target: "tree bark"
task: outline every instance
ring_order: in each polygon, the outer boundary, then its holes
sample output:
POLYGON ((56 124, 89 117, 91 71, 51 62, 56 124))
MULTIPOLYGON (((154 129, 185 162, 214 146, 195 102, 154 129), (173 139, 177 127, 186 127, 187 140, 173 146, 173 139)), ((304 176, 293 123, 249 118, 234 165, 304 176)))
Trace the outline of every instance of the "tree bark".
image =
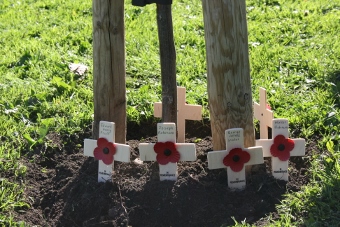
POLYGON ((93 136, 97 140, 99 133, 99 122, 102 120, 115 122, 117 132, 115 138, 116 142, 125 144, 126 140, 126 105, 125 68, 125 42, 124 19, 124 0, 93 0, 93 50, 94 98, 94 113, 93 136))
POLYGON ((162 89, 162 122, 174 122, 177 126, 177 94, 176 71, 176 55, 174 42, 173 29, 172 18, 171 5, 167 5, 157 4, 157 16, 158 32, 160 47, 160 54, 162 89))
POLYGON ((208 84, 208 93, 213 144, 214 150, 223 150, 226 148, 224 135, 226 129, 235 128, 244 128, 245 147, 255 146, 252 99, 248 47, 247 25, 246 14, 246 0, 202 0, 203 6, 207 60, 208 84))

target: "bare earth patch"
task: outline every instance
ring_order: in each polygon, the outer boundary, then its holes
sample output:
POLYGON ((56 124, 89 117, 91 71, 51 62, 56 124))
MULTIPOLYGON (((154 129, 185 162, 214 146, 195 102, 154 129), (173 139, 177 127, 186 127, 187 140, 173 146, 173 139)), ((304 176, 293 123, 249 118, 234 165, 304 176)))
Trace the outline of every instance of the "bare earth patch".
MULTIPOLYGON (((139 165, 132 162, 127 164, 115 162, 113 183, 97 183, 97 174, 98 162, 83 155, 83 149, 77 145, 83 143, 84 138, 90 138, 91 134, 89 128, 81 135, 62 136, 57 134, 50 134, 49 138, 54 147, 42 147, 26 155, 24 162, 28 169, 24 182, 26 189, 26 197, 32 208, 19 211, 16 215, 16 221, 24 221, 32 225, 51 226, 217 226, 224 224, 230 225, 234 224, 233 217, 238 221, 245 221, 260 226, 264 224, 266 215, 272 214, 275 218, 275 205, 279 204, 285 192, 297 191, 308 182, 307 159, 299 157, 292 158, 290 162, 290 179, 288 183, 274 179, 269 175, 270 160, 266 159, 264 164, 254 167, 251 174, 247 178, 247 187, 244 191, 236 192, 228 190, 227 181, 227 172, 223 170, 208 170, 207 153, 212 150, 211 132, 208 123, 194 123, 187 121, 187 142, 196 142, 197 158, 195 162, 178 163, 179 177, 176 182, 164 181, 159 181, 158 164, 154 162, 145 162, 139 165)), ((150 123, 140 126, 129 123, 127 139, 132 150, 131 161, 138 157, 138 146, 140 142, 151 141, 156 142, 156 125, 150 123)), ((310 142, 307 148, 307 157, 315 147, 310 142)))

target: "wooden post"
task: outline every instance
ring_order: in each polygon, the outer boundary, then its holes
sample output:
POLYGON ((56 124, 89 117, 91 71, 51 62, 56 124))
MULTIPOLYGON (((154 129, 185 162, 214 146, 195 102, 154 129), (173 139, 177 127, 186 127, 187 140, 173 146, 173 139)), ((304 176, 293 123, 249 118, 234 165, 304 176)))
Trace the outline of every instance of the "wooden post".
POLYGON ((94 114, 93 135, 94 139, 98 139, 100 121, 104 121, 115 122, 117 131, 116 138, 116 142, 125 144, 126 140, 126 99, 125 76, 125 43, 124 20, 124 0, 93 0, 93 56, 94 92, 94 114))
POLYGON ((157 4, 157 16, 158 32, 160 47, 160 54, 162 85, 162 122, 174 122, 177 126, 177 94, 176 71, 176 55, 174 43, 172 18, 171 5, 157 4))
POLYGON ((208 93, 212 134, 214 150, 221 150, 226 148, 224 135, 225 129, 236 128, 244 128, 244 147, 250 147, 255 145, 255 140, 253 120, 252 101, 248 47, 246 12, 246 0, 202 0, 205 31, 206 50, 207 54, 208 93))

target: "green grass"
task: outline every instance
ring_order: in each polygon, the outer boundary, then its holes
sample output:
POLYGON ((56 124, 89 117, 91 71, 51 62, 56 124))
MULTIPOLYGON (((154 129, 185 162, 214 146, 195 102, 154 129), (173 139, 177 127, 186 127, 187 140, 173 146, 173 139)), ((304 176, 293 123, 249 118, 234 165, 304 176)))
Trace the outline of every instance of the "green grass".
MULTIPOLYGON (((291 130, 296 136, 306 137, 308 143, 312 139, 319 138, 318 145, 322 153, 304 158, 312 166, 308 171, 312 181, 299 192, 287 192, 285 199, 276 207, 280 218, 264 217, 269 226, 335 226, 339 224, 340 206, 337 202, 340 198, 339 136, 340 74, 340 0, 247 0, 249 43, 253 96, 258 101, 258 86, 267 88, 269 101, 276 117, 289 118, 291 130)), ((47 133, 52 132, 70 134, 80 132, 93 121, 92 64, 92 18, 91 1, 38 0, 0 0, 0 150, 0 225, 16 226, 14 213, 29 206, 29 199, 24 196, 26 167, 21 163, 21 156, 39 144, 48 144, 47 133), (83 77, 76 76, 68 70, 69 63, 82 63, 89 66, 89 72, 83 77)), ((160 71, 155 6, 151 5, 143 8, 132 7, 127 0, 126 5, 127 96, 129 121, 141 121, 153 118, 152 106, 154 101, 160 101, 160 71)), ((203 105, 205 118, 209 118, 206 84, 206 69, 204 35, 201 1, 179 0, 173 3, 174 34, 177 54, 177 78, 178 84, 186 87, 188 103, 203 105)), ((238 223, 234 222, 236 226, 246 226, 246 223, 238 223)))

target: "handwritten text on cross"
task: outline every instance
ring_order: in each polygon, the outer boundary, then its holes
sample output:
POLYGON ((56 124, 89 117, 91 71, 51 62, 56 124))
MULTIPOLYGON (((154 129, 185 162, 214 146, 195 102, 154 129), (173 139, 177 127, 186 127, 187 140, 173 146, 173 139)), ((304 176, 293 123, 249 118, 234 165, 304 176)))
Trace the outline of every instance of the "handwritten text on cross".
POLYGON ((156 161, 156 159, 159 164, 160 172, 160 180, 177 180, 178 175, 177 168, 177 161, 196 161, 196 153, 195 144, 185 143, 176 143, 176 125, 173 123, 157 123, 157 131, 158 141, 156 144, 150 143, 142 143, 139 145, 140 159, 143 161, 156 161))
POLYGON ((261 147, 254 147, 244 148, 244 137, 242 128, 235 128, 233 129, 229 129, 225 131, 226 146, 226 150, 217 151, 213 151, 208 153, 208 168, 211 169, 227 168, 228 178, 228 184, 229 188, 234 189, 243 189, 246 185, 245 166, 250 165, 259 164, 263 163, 263 156, 261 147))
POLYGON ((272 163, 272 175, 277 179, 288 181, 288 161, 291 156, 303 156, 305 153, 305 139, 288 139, 289 129, 288 131, 289 125, 287 119, 274 119, 272 123, 273 127, 272 132, 272 139, 264 139, 256 140, 256 146, 263 146, 263 153, 264 157, 271 157, 272 163))
POLYGON ((114 143, 115 139, 115 124, 112 122, 100 121, 99 134, 99 140, 85 139, 84 142, 84 155, 87 156, 94 157, 99 160, 98 177, 98 182, 103 182, 111 180, 112 172, 114 164, 113 160, 124 162, 130 162, 130 149, 128 145, 114 143))

